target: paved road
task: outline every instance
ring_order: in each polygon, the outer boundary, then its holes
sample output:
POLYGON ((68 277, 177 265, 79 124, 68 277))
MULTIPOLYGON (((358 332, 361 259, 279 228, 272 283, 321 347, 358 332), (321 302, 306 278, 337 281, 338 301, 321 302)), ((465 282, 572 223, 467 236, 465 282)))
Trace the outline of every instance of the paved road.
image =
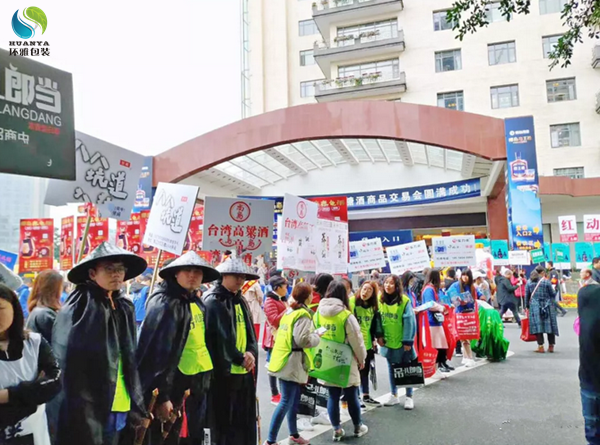
MULTIPOLYGON (((575 316, 575 309, 558 321, 562 335, 557 340, 557 353, 541 355, 533 353, 536 344, 520 342, 517 324, 506 324, 506 336, 511 342, 510 350, 514 353, 506 362, 485 364, 469 370, 462 368, 447 380, 433 383, 417 391, 414 396, 416 408, 411 412, 403 410, 401 406, 378 408, 365 413, 363 419, 370 429, 369 434, 361 439, 348 438, 345 442, 358 444, 435 445, 585 445, 577 376, 578 364, 578 343, 572 327, 575 316)), ((259 391, 261 402, 263 440, 265 440, 274 407, 270 403, 270 393, 265 371, 259 379, 259 391)), ((331 443, 331 427, 320 426, 313 433, 303 433, 315 445, 331 443)), ((378 377, 380 385, 374 396, 383 396, 389 392, 385 361, 378 356, 378 377)), ((284 421, 278 440, 287 438, 284 421)), ((345 430, 352 432, 352 423, 345 423, 345 430)))

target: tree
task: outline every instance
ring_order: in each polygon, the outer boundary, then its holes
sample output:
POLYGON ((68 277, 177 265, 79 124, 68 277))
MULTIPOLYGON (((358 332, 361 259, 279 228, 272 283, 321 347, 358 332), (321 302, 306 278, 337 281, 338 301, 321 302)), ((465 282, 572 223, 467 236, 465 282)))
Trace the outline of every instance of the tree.
MULTIPOLYGON (((548 55, 551 61, 550 70, 559 64, 563 67, 570 65, 575 45, 582 42, 585 34, 594 39, 600 39, 600 0, 566 0, 561 17, 567 30, 559 40, 553 51, 548 55)), ((453 30, 457 31, 457 38, 462 41, 467 34, 475 33, 481 28, 489 25, 486 12, 489 4, 495 2, 491 0, 456 0, 446 16, 448 22, 453 23, 453 30)), ((514 15, 526 15, 530 13, 531 5, 531 0, 499 0, 499 9, 509 22, 514 15)))

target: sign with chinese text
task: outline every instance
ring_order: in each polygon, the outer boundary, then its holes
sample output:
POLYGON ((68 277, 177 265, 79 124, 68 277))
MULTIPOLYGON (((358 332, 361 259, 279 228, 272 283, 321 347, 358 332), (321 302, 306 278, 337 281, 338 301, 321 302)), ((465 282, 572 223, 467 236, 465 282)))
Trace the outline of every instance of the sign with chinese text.
POLYGON ((75 142, 72 74, 23 57, 10 57, 8 51, 0 48, 0 144, 2 148, 0 159, 0 171, 15 174, 71 180, 76 178, 74 146, 75 142))
POLYGON ((278 270, 292 269, 309 272, 315 272, 317 267, 316 258, 316 249, 315 230, 317 226, 318 205, 310 201, 292 195, 286 194, 284 198, 284 203, 277 243, 278 250, 277 265, 278 270))
POLYGON ((240 255, 251 254, 255 258, 259 255, 269 253, 272 249, 272 222, 273 202, 268 200, 252 199, 206 197, 204 211, 204 232, 202 236, 202 250, 213 252, 213 256, 220 256, 220 253, 229 250, 240 255))
POLYGON ((356 241, 349 242, 349 250, 350 256, 348 270, 350 272, 368 271, 385 267, 386 263, 382 244, 380 238, 375 238, 356 241))
POLYGON ((137 255, 141 255, 141 232, 140 213, 132 213, 130 221, 117 221, 116 244, 118 247, 136 254, 137 255))
POLYGON ((393 246, 386 249, 391 271, 393 274, 400 275, 409 270, 415 272, 419 272, 426 268, 431 267, 430 258, 425 241, 421 240, 421 241, 414 242, 397 246, 393 246))
POLYGON ((561 243, 577 242, 578 240, 577 224, 575 215, 571 215, 567 216, 558 216, 560 239, 561 243))
MULTIPOLYGON (((85 241, 85 245, 83 255, 84 258, 104 241, 109 241, 109 223, 108 218, 91 217, 88 235, 85 241)), ((79 216, 77 219, 78 233, 77 238, 76 255, 79 255, 83 235, 84 235, 87 218, 86 216, 79 216)))
POLYGON ((588 242, 576 242, 575 245, 575 254, 576 268, 581 270, 590 265, 594 257, 594 247, 592 243, 588 242))
POLYGON ((530 251, 531 258, 531 262, 535 264, 541 264, 545 262, 546 261, 546 257, 543 249, 538 249, 530 251))
POLYGON ((184 248, 199 188, 195 186, 165 183, 159 183, 144 233, 143 243, 176 255, 181 255, 184 248))
MULTIPOLYGON (((476 340, 480 338, 480 324, 478 311, 472 312, 455 312, 455 322, 457 335, 459 340, 476 340)), ((528 255, 527 251, 524 252, 528 255)))
POLYGON ((6 266, 8 269, 13 270, 18 260, 18 254, 2 250, 0 250, 0 263, 6 266))
POLYGON ((493 262, 494 266, 504 266, 509 265, 509 257, 508 240, 491 240, 490 247, 493 258, 493 262))
MULTIPOLYGON (((309 373, 310 376, 319 379, 336 386, 347 387, 352 363, 353 353, 351 347, 346 344, 334 342, 321 337, 319 345, 313 350, 317 353, 313 356, 314 370, 309 373)), ((335 328, 334 324, 331 326, 323 325, 329 328, 335 328)))
POLYGON ((348 224, 345 222, 339 222, 334 220, 318 218, 317 223, 316 232, 317 260, 316 273, 328 273, 333 275, 340 274, 346 274, 348 270, 348 224))
POLYGON ((307 199, 318 204, 319 207, 318 212, 318 219, 342 222, 348 222, 348 209, 346 196, 342 197, 312 197, 307 199))
MULTIPOLYGON (((188 236, 184 248, 184 253, 188 251, 192 250, 197 252, 202 250, 203 229, 204 215, 204 206, 196 203, 192 217, 189 228, 188 232, 188 236)), ((209 256, 212 258, 212 255, 209 256)))
POLYGON ((136 193, 144 160, 143 156, 77 131, 77 137, 75 146, 77 167, 75 181, 66 181, 54 180, 50 181, 45 198, 45 204, 58 206, 73 202, 82 202, 91 203, 95 205, 101 217, 110 217, 125 221, 129 220, 136 197, 136 193))
POLYGON ((531 264, 530 259, 530 255, 529 251, 523 250, 514 250, 509 252, 509 264, 517 266, 528 266, 531 264))
POLYGON ((552 249, 554 267, 557 269, 566 270, 571 270, 571 262, 570 245, 565 243, 552 243, 551 247, 552 249))
MULTIPOLYGON (((150 267, 154 267, 156 263, 158 256, 158 249, 156 248, 142 243, 141 251, 141 255, 147 262, 150 267)), ((141 236, 140 235, 140 239, 143 240, 150 214, 150 210, 142 210, 139 215, 141 236)), ((177 258, 176 256, 168 252, 162 252, 161 261, 158 267, 162 267, 162 264, 169 259, 177 258)))
POLYGON ((396 230, 394 231, 376 231, 354 232, 349 233, 349 241, 357 241, 371 239, 380 238, 382 246, 385 248, 392 246, 414 242, 412 230, 396 230))
POLYGON ((153 156, 145 156, 138 184, 133 210, 134 214, 151 208, 153 193, 152 183, 153 179, 153 156))
POLYGON ((59 252, 59 256, 60 270, 65 271, 71 270, 73 266, 75 233, 74 216, 61 218, 61 228, 59 252))
POLYGON ((584 241, 600 241, 600 215, 584 215, 584 241))
POLYGON ((37 272, 52 268, 53 264, 54 250, 54 221, 50 218, 45 219, 21 219, 20 224, 19 273, 28 272, 37 272))
POLYGON ((534 121, 532 116, 505 119, 505 132, 507 152, 507 194, 506 192, 509 235, 509 242, 511 250, 528 250, 539 249, 543 242, 541 207, 539 192, 534 121))
POLYGON ((462 236, 438 237, 432 239, 433 255, 435 267, 469 267, 477 265, 476 257, 475 240, 474 235, 462 236))

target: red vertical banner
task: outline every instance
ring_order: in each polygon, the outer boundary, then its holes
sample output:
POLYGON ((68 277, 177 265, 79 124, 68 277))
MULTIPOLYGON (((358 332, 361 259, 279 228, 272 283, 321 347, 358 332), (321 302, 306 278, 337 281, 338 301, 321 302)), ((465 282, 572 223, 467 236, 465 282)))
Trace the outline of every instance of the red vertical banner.
POLYGON ((19 270, 20 273, 27 272, 39 272, 53 267, 54 243, 54 224, 53 219, 21 219, 20 224, 19 270))
MULTIPOLYGON (((84 258, 104 241, 109 241, 109 223, 107 218, 92 217, 90 223, 88 235, 85 241, 85 245, 83 255, 84 258)), ((79 252, 87 220, 87 216, 80 216, 77 218, 78 234, 78 238, 76 252, 79 252)))
POLYGON ((60 266, 60 270, 65 271, 72 269, 73 265, 73 251, 75 234, 74 233, 74 216, 69 216, 71 217, 62 218, 61 223, 60 246, 59 258, 60 266))
POLYGON ((191 220, 186 242, 184 248, 184 253, 190 250, 196 251, 200 251, 202 248, 202 236, 203 232, 204 212, 204 205, 196 204, 191 220))
POLYGON ((117 246, 136 254, 141 254, 141 239, 140 216, 137 212, 131 215, 131 220, 125 221, 118 220, 117 223, 116 244, 117 246))
POLYGON ((347 197, 315 197, 313 198, 306 198, 310 201, 317 203, 319 207, 318 210, 318 218, 333 221, 344 222, 348 222, 348 214, 347 197))

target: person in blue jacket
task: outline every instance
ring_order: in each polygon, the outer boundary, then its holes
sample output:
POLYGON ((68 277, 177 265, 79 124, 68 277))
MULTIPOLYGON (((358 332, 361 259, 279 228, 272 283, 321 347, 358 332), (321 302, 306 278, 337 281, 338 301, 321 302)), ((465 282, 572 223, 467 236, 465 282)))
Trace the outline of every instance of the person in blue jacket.
POLYGON ((148 296, 150 287, 151 279, 151 274, 146 273, 140 277, 139 282, 134 282, 131 287, 131 289, 135 311, 135 315, 137 327, 139 328, 144 320, 146 312, 146 303, 148 296))
POLYGON ((18 294, 20 304, 23 310, 23 314, 25 319, 27 319, 29 313, 28 308, 28 301, 32 284, 32 279, 26 276, 22 276, 23 284, 16 290, 17 296, 18 294))

